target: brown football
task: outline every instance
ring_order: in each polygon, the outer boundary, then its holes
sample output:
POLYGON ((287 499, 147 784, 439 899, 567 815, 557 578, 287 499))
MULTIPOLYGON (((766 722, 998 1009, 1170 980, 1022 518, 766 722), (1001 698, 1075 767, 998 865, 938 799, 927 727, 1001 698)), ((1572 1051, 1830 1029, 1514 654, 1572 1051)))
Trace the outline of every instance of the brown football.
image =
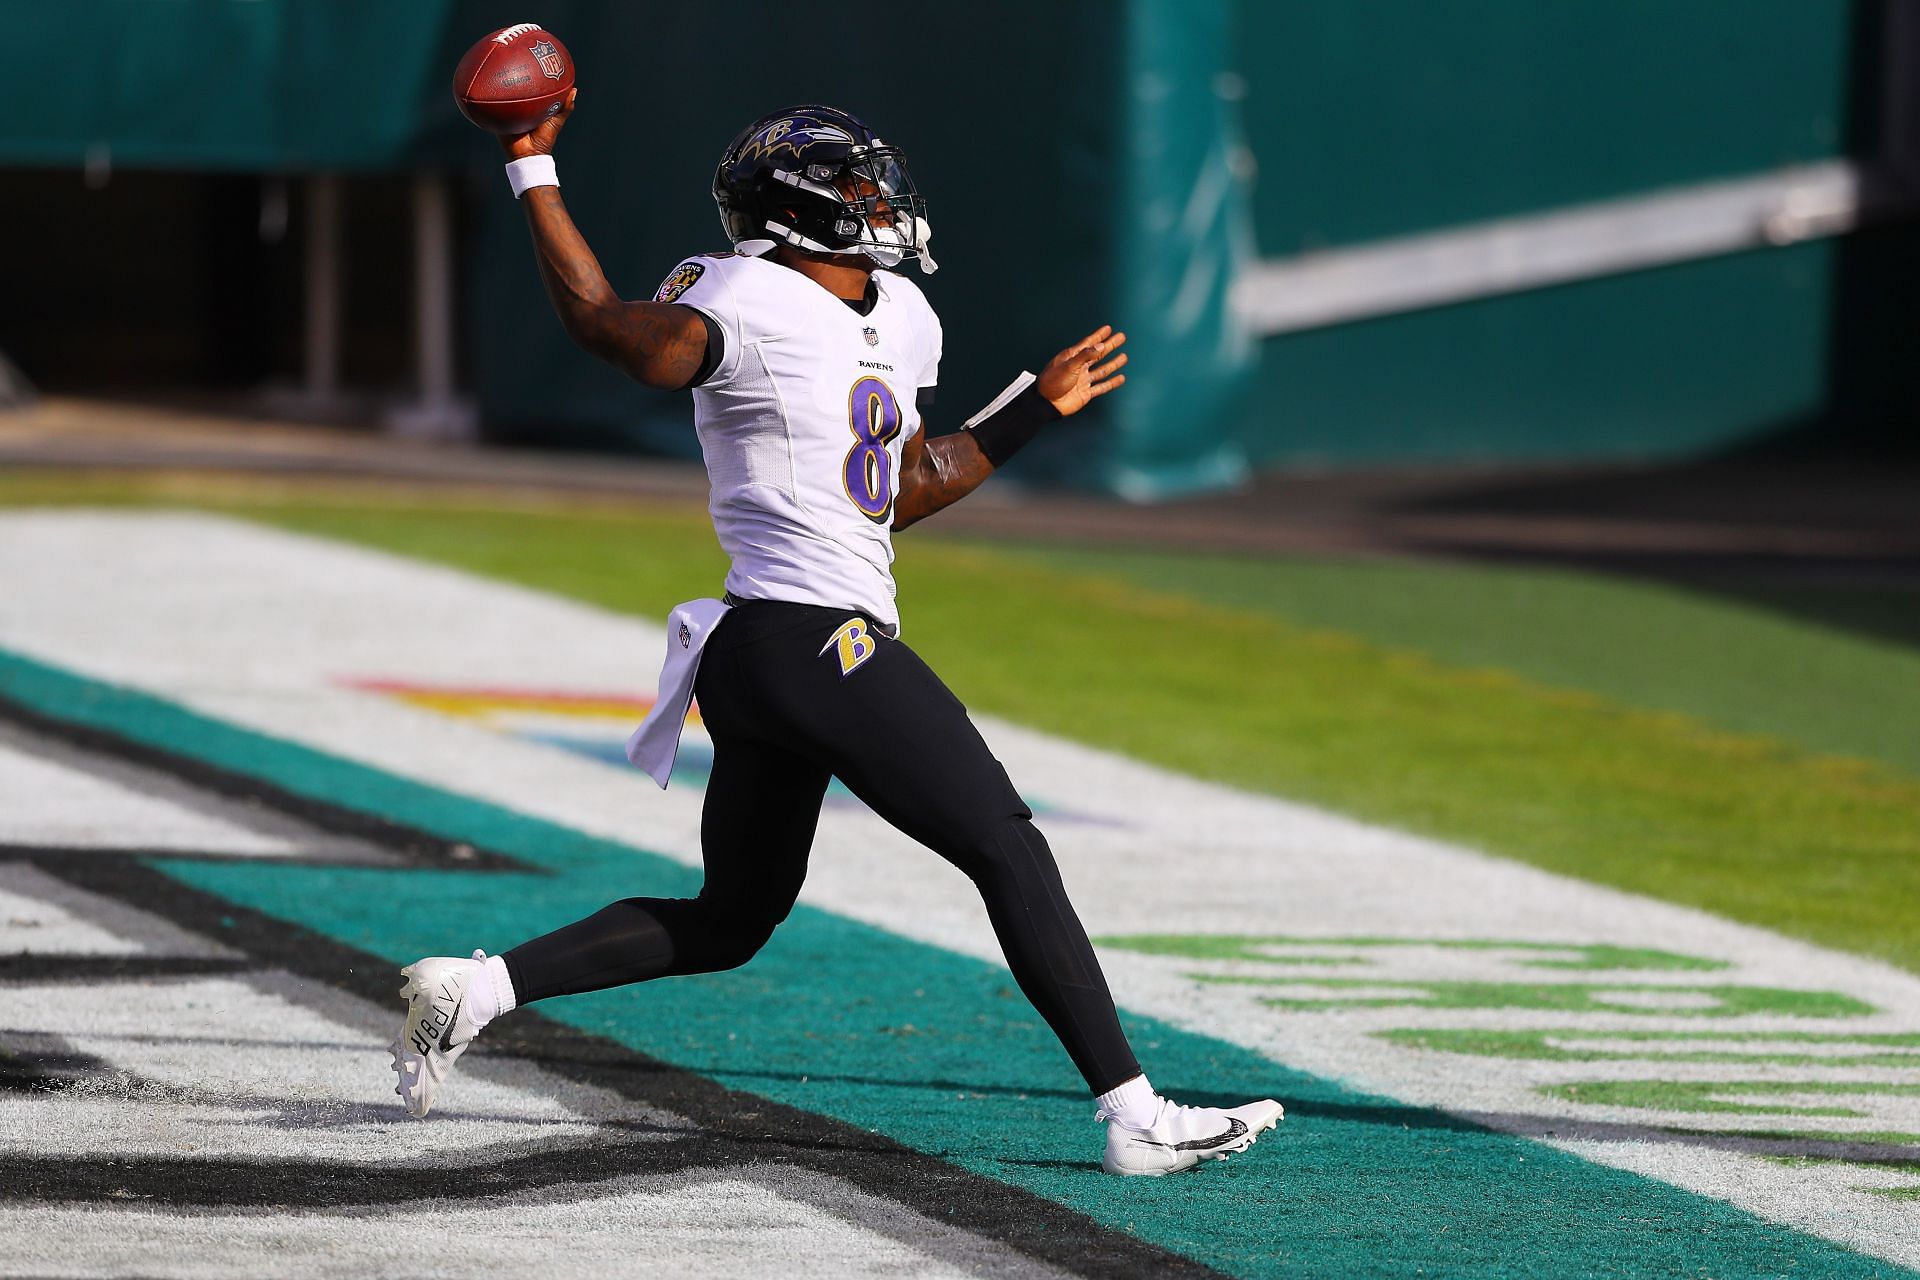
POLYGON ((463 56, 454 75, 453 92, 461 112, 476 125, 499 135, 514 135, 529 132, 550 115, 560 110, 576 80, 571 56, 558 39, 537 24, 523 23, 497 30, 479 41, 463 56))

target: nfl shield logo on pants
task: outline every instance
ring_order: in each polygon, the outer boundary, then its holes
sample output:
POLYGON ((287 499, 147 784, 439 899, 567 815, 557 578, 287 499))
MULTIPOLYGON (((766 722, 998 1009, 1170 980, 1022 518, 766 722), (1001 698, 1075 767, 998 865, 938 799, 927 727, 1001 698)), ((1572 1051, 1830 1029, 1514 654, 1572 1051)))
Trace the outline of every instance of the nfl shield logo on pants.
POLYGON ((539 41, 532 46, 529 52, 539 63, 543 71, 549 78, 561 79, 565 71, 564 62, 553 44, 547 41, 539 41))

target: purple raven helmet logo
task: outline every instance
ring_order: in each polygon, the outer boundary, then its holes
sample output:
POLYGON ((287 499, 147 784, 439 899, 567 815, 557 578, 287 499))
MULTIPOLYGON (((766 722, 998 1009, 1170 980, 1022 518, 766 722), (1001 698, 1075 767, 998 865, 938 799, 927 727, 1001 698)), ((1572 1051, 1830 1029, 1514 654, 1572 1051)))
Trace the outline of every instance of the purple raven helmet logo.
POLYGON ((804 148, 819 143, 835 143, 852 147, 857 141, 841 126, 802 116, 782 118, 767 125, 753 136, 740 151, 742 159, 769 156, 780 150, 787 150, 797 157, 804 148))

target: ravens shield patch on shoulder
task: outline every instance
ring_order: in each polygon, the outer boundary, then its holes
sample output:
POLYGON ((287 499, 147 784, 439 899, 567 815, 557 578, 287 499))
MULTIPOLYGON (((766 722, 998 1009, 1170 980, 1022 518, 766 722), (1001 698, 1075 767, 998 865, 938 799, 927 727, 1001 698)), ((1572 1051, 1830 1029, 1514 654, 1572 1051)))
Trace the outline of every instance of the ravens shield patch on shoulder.
POLYGON ((656 302, 673 303, 698 281, 705 271, 705 267, 698 263, 689 262, 681 265, 660 285, 655 297, 656 302))

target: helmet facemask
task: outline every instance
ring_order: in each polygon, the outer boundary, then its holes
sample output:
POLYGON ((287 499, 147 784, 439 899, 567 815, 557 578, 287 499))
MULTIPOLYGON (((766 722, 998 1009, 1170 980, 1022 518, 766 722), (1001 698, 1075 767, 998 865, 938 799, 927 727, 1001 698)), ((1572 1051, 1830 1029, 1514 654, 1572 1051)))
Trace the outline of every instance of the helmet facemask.
POLYGON ((919 259, 926 273, 938 269, 927 250, 932 231, 925 215, 927 203, 914 187, 898 150, 887 147, 859 148, 840 164, 809 164, 802 169, 777 171, 772 177, 785 185, 832 203, 826 208, 812 202, 788 221, 777 214, 767 219, 764 229, 776 239, 816 253, 865 256, 884 268, 897 267, 908 255, 919 259))

